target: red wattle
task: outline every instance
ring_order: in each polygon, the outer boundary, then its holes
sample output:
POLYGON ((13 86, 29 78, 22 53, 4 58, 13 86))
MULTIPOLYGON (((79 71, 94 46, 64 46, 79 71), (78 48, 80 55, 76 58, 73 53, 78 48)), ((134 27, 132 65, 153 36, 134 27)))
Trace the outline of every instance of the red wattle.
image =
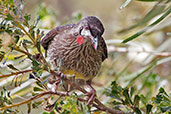
POLYGON ((83 37, 82 36, 78 36, 76 42, 77 40, 77 42, 80 46, 83 42, 83 37))

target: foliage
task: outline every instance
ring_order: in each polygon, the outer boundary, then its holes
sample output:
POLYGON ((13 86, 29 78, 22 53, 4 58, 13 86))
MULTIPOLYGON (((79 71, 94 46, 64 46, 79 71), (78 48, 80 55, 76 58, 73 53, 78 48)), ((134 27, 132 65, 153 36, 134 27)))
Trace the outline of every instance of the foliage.
MULTIPOLYGON (((146 24, 156 16, 162 14, 157 20, 150 24, 145 26, 143 29, 129 37, 124 40, 123 43, 127 43, 127 42, 136 38, 141 35, 154 26, 160 22, 164 19, 170 14, 171 10, 170 6, 169 4, 170 0, 162 1, 164 0, 159 0, 159 1, 146 15, 141 21, 134 25, 132 25, 132 26, 121 31, 119 32, 122 33, 128 31, 135 28, 139 26, 145 25, 146 24)), ((151 0, 138 0, 141 1, 146 1, 150 2, 151 0)), ((155 0, 152 0, 153 1, 155 0)))
POLYGON ((151 112, 156 113, 154 114, 168 112, 168 114, 171 110, 170 111, 171 100, 171 96, 170 96, 165 92, 164 88, 160 88, 158 94, 150 100, 146 100, 148 99, 142 94, 138 95, 139 94, 135 94, 135 89, 134 87, 128 88, 123 88, 114 81, 111 84, 111 88, 106 90, 106 94, 111 97, 112 97, 112 102, 111 102, 114 106, 115 109, 119 109, 120 110, 124 108, 128 111, 126 112, 132 112, 132 109, 135 113, 140 114, 141 114, 145 111, 146 114, 149 114, 151 112), (156 108, 159 110, 152 111, 152 109, 154 109, 156 108), (122 104, 123 106, 123 107, 121 106, 122 104))
MULTIPOLYGON (((27 112, 31 113, 32 109, 43 107, 45 111, 44 110, 43 114, 53 114, 57 113, 66 114, 71 114, 104 113, 100 111, 106 111, 111 110, 102 104, 96 99, 95 103, 88 107, 85 102, 77 99, 78 98, 82 98, 85 94, 78 94, 73 92, 69 95, 65 91, 53 92, 48 90, 46 81, 49 75, 53 72, 50 65, 43 55, 44 51, 40 45, 40 41, 44 34, 44 33, 38 26, 39 21, 46 15, 50 15, 46 8, 41 6, 38 12, 40 16, 39 16, 34 20, 30 14, 23 13, 24 5, 22 1, 18 0, 1 0, 0 3, 0 60, 3 63, 2 70, 0 70, 0 81, 7 80, 6 87, 1 87, 0 104, 0 113, 3 114, 13 113, 14 114, 21 112, 18 108, 12 108, 14 107, 18 107, 22 105, 27 104, 27 112), (16 95, 21 96, 22 101, 17 103, 14 102, 16 95), (30 93, 31 90, 32 95, 25 99, 23 95, 30 93), (28 85, 32 85, 32 88, 27 88, 28 85), (9 91, 11 87, 15 88, 10 92, 9 91)), ((136 71, 129 75, 125 75, 126 70, 130 63, 116 76, 115 80, 104 91, 104 96, 110 98, 108 104, 114 111, 118 111, 128 113, 135 113, 140 114, 144 113, 148 114, 153 113, 158 114, 162 113, 171 114, 171 94, 167 93, 164 88, 160 87, 157 94, 152 97, 152 89, 158 84, 158 80, 159 76, 153 72, 156 66, 163 63, 163 60, 170 58, 159 58, 161 57, 155 59, 149 64, 144 67, 138 71, 136 71), (121 75, 126 80, 121 80, 127 84, 122 87, 119 83, 121 75), (140 88, 136 87, 136 81, 140 79, 142 85, 140 88), (148 89, 146 93, 142 93, 144 89, 148 89)), ((140 22, 128 28, 121 30, 120 33, 125 33, 137 27, 144 27, 140 31, 129 37, 124 40, 123 43, 130 41, 147 32, 147 31, 167 17, 170 14, 171 10, 169 6, 169 0, 161 1, 163 0, 137 0, 140 1, 146 1, 151 2, 157 1, 155 5, 140 22), (151 24, 147 24, 151 19, 161 14, 161 16, 155 21, 151 24)), ((82 14, 80 12, 73 16, 73 21, 78 21, 82 18, 82 14)), ((86 90, 82 89, 76 86, 72 83, 79 92, 86 93, 86 90)))

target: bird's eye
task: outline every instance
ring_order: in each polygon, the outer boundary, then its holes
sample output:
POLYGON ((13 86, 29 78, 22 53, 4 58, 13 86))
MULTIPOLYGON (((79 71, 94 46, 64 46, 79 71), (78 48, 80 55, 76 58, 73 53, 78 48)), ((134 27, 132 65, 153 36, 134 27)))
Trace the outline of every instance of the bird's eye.
POLYGON ((87 28, 86 26, 85 30, 89 30, 88 26, 87 28))

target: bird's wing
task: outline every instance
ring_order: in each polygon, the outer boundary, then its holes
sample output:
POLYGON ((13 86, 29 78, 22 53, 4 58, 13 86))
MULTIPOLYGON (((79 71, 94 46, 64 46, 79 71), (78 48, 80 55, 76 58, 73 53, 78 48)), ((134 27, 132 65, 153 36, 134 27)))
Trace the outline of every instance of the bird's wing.
POLYGON ((107 47, 105 42, 102 36, 100 39, 100 46, 102 49, 102 61, 104 61, 108 56, 107 47))
POLYGON ((44 49, 47 50, 48 48, 49 43, 52 39, 53 40, 54 37, 61 32, 65 31, 64 30, 70 29, 75 25, 73 24, 67 24, 69 25, 60 26, 55 28, 48 32, 45 36, 41 41, 42 42, 40 42, 44 49))

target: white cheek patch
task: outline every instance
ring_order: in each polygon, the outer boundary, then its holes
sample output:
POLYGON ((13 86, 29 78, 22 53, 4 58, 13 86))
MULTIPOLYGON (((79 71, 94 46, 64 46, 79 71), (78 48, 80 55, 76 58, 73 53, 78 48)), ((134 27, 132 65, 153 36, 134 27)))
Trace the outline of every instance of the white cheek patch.
POLYGON ((91 34, 89 30, 82 29, 84 30, 81 31, 81 35, 86 36, 91 36, 91 34))

